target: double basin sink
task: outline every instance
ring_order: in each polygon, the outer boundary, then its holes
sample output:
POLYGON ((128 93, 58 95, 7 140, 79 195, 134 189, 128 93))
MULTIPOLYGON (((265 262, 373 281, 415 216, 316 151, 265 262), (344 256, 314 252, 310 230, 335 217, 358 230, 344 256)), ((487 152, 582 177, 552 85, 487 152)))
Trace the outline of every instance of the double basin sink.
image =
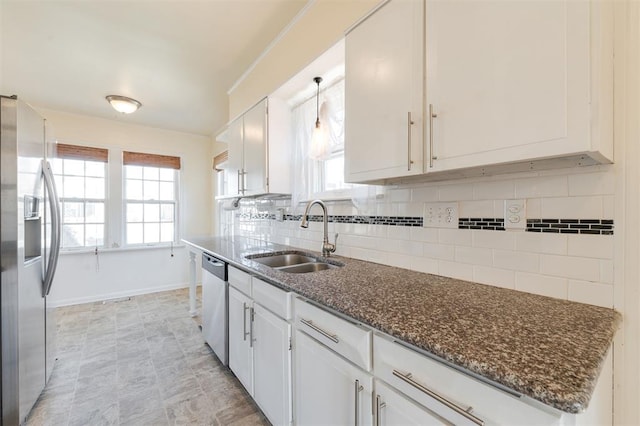
POLYGON ((246 256, 246 258, 279 271, 290 273, 309 273, 338 268, 345 265, 335 261, 328 261, 324 258, 317 257, 311 254, 294 251, 287 252, 265 253, 246 256))

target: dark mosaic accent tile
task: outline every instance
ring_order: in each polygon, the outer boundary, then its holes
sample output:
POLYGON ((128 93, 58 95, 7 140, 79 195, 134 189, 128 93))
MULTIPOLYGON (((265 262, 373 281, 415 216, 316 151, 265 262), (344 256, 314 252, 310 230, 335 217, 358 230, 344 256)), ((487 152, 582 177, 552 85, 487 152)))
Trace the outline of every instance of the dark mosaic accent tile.
POLYGON ((476 229, 487 230, 497 230, 504 231, 504 219, 500 218, 459 218, 458 229, 471 229, 478 230, 476 229))
POLYGON ((527 219, 526 231, 531 232, 557 232, 569 234, 611 235, 613 235, 614 223, 613 219, 527 219))

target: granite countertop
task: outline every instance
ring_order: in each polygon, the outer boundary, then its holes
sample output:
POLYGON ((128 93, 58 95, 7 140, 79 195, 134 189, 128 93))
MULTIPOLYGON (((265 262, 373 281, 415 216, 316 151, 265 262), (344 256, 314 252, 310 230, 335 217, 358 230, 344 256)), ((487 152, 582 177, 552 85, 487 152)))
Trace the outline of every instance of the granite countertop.
POLYGON ((183 240, 189 245, 216 255, 239 268, 259 275, 265 280, 279 287, 292 291, 470 371, 565 412, 580 413, 587 408, 603 363, 622 316, 614 310, 393 267, 337 256, 330 259, 343 263, 345 267, 306 274, 293 274, 277 271, 246 258, 247 255, 297 249, 287 246, 246 238, 196 237, 183 240))

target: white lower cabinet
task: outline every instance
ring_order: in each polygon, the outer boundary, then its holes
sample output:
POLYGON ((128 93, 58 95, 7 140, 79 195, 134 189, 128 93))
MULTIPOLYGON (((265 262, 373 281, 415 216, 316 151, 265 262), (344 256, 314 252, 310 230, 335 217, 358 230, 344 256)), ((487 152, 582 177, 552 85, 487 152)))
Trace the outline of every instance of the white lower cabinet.
POLYGON ((290 349, 291 325, 284 320, 279 318, 258 304, 254 304, 253 330, 254 334, 253 348, 254 368, 254 392, 253 397, 271 423, 275 425, 289 425, 291 418, 291 353, 290 349))
POLYGON ((230 268, 229 279, 229 367, 255 401, 272 424, 278 426, 291 424, 292 413, 291 374, 291 325, 287 320, 290 316, 290 294, 234 268, 230 268), (270 308, 265 308, 261 303, 270 308))
POLYGON ((295 407, 294 424, 301 425, 371 425, 373 421, 372 412, 372 376, 358 368, 303 332, 296 330, 295 337, 295 379, 294 386, 295 392, 294 403, 295 407))
POLYGON ((405 396, 389 387, 379 380, 375 380, 375 404, 376 426, 418 426, 449 425, 450 423, 419 405, 405 396))
POLYGON ((246 295, 242 293, 230 285, 229 292, 229 366, 239 380, 248 392, 253 395, 253 355, 251 338, 252 332, 252 300, 246 295))

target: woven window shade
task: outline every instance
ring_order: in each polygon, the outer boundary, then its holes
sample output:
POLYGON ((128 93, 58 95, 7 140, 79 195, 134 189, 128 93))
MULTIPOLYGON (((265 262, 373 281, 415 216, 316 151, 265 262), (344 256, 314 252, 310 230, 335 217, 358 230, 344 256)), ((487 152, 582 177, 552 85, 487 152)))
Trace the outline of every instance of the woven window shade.
POLYGON ((57 158, 69 159, 104 162, 108 162, 108 149, 90 147, 62 144, 58 143, 56 146, 57 158))
POLYGON ((228 156, 228 151, 224 151, 213 158, 213 169, 217 171, 222 171, 223 169, 219 166, 228 160, 229 154, 228 156))
POLYGON ((175 169, 179 170, 181 167, 181 159, 178 157, 161 155, 131 152, 123 151, 123 165, 129 165, 144 166, 175 169))

